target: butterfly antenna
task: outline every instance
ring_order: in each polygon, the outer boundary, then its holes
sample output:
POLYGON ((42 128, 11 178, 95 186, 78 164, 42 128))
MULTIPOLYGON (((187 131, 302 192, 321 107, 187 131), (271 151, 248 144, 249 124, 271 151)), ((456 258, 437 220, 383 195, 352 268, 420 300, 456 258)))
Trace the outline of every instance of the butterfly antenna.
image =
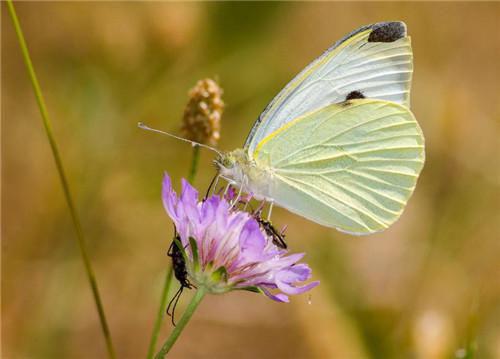
POLYGON ((161 130, 155 129, 148 126, 142 122, 138 122, 138 127, 145 130, 155 132, 175 138, 179 140, 184 141, 190 143, 193 147, 195 146, 199 146, 210 150, 215 152, 219 155, 221 156, 223 152, 221 152, 215 148, 198 142, 186 139, 161 130))

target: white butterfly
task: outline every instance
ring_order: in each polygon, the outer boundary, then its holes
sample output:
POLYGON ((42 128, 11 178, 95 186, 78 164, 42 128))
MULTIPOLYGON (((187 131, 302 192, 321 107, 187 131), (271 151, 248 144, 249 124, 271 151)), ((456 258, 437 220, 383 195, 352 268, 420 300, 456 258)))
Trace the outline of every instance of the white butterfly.
POLYGON ((320 224, 353 234, 368 234, 386 229, 399 218, 414 189, 424 162, 424 140, 422 132, 409 108, 409 100, 413 65, 410 39, 403 22, 386 22, 366 26, 354 31, 336 43, 295 77, 270 103, 254 125, 242 149, 219 155, 216 161, 220 175, 239 187, 241 192, 251 193, 255 198, 269 201, 320 224))

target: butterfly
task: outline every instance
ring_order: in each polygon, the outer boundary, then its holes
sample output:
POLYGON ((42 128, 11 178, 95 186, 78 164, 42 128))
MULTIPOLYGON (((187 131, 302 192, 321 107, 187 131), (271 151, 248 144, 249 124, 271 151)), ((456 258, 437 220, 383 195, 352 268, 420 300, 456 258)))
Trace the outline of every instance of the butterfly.
POLYGON ((400 217, 414 189, 425 160, 424 138, 422 131, 410 109, 410 91, 413 68, 413 57, 410 39, 404 22, 382 22, 361 27, 342 38, 304 69, 284 87, 265 109, 255 123, 242 148, 226 153, 220 153, 215 161, 219 175, 238 187, 243 192, 252 194, 255 199, 270 202, 317 223, 340 231, 358 235, 375 233, 386 229, 400 217))

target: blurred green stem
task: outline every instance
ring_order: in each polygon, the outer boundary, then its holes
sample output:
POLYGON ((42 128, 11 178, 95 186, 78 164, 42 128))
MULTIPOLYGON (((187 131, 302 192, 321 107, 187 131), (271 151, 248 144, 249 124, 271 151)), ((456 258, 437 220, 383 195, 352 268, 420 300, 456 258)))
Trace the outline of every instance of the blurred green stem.
POLYGON ((43 124, 45 129, 55 162, 71 217, 75 228, 78 244, 92 292, 96 304, 99 317, 108 352, 109 358, 115 358, 110 332, 106 319, 97 284, 88 253, 84 239, 83 232, 70 191, 69 186, 64 170, 60 154, 52 129, 51 123, 42 93, 31 59, 29 52, 12 0, 6 0, 7 6, 22 53, 23 58, 31 81, 38 106, 43 120, 43 124))
POLYGON ((204 287, 199 287, 192 298, 183 315, 170 335, 162 347, 160 351, 156 354, 155 359, 160 359, 164 358, 176 341, 180 335, 186 325, 190 319, 206 293, 204 287))
POLYGON ((478 326, 478 322, 480 299, 480 295, 482 292, 483 283, 481 283, 478 290, 473 294, 472 298, 470 311, 468 319, 466 334, 465 343, 465 347, 466 353, 463 359, 475 359, 478 347, 477 338, 478 326))
POLYGON ((197 171, 199 160, 200 151, 200 147, 198 145, 194 145, 193 148, 193 154, 190 171, 189 173, 188 180, 191 184, 193 184, 197 171))
MULTIPOLYGON (((162 321, 166 311, 168 295, 173 279, 173 269, 171 265, 167 270, 161 295, 160 305, 158 311, 155 321, 148 349, 147 359, 153 358, 159 333, 161 327, 162 321)), ((192 185, 196 176, 199 160, 199 146, 195 145, 193 148, 193 153, 188 180, 192 185)))

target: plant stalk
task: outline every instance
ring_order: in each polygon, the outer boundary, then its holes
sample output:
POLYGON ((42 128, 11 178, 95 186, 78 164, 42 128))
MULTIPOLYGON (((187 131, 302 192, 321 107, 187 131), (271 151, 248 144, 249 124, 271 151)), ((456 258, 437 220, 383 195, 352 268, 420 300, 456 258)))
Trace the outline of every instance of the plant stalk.
MULTIPOLYGON (((168 295, 173 279, 173 270, 172 265, 167 269, 161 295, 160 304, 155 321, 150 341, 148 348, 147 359, 152 359, 155 351, 159 333, 163 319, 165 315, 166 311, 168 295)), ((188 180, 192 185, 196 176, 199 160, 200 151, 199 150, 199 146, 195 145, 193 148, 193 154, 189 173, 188 180)))
POLYGON ((193 186, 194 184, 194 180, 196 176, 197 172, 200 154, 200 148, 198 145, 194 145, 193 148, 193 153, 190 171, 188 176, 188 180, 193 186))
POLYGON ((177 325, 173 330, 159 352, 156 354, 155 359, 163 359, 170 350, 180 335, 192 316, 206 293, 205 288, 199 287, 195 293, 184 313, 177 325))
POLYGON ((115 354, 108 325, 106 319, 95 276, 85 242, 82 228, 70 190, 69 185, 64 169, 57 143, 53 134, 52 127, 44 99, 28 49, 12 0, 6 0, 7 6, 22 53, 23 58, 31 81, 36 99, 42 118, 45 130, 52 152, 62 186, 64 194, 76 233, 77 240, 81 255, 97 309, 103 334, 105 340, 109 358, 115 358, 115 354))

